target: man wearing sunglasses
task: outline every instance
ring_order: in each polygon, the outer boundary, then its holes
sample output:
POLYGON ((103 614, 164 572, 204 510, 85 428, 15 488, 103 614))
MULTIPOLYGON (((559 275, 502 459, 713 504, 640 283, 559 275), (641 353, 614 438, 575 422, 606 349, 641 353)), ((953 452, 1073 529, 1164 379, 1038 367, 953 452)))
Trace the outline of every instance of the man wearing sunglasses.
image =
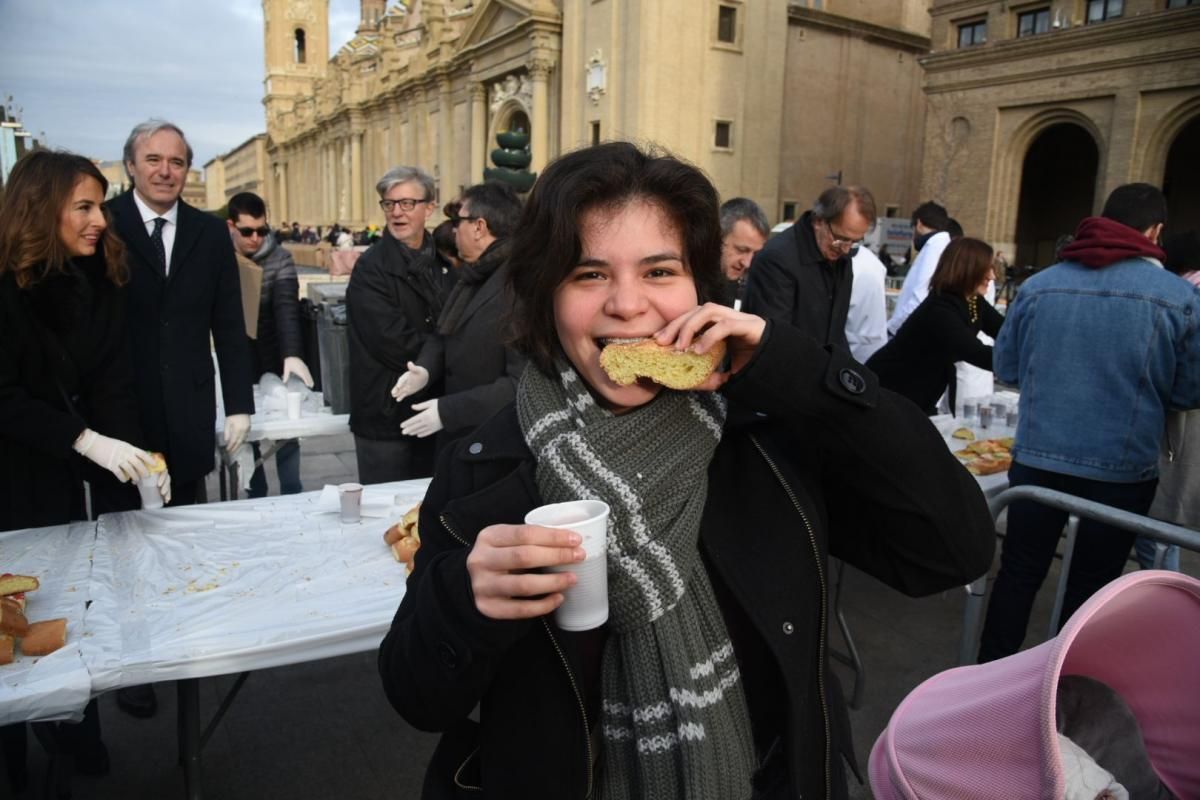
MULTIPOLYGON (((263 199, 254 193, 242 192, 228 200, 228 226, 235 250, 239 255, 251 260, 263 270, 256 338, 252 344, 255 361, 254 376, 270 373, 280 375, 285 384, 293 374, 311 389, 314 381, 303 358, 303 341, 299 316, 298 277, 291 253, 279 244, 271 232, 263 199)), ((294 494, 303 491, 300 479, 300 441, 293 439, 280 443, 275 455, 281 494, 294 494)), ((261 497, 269 493, 264 469, 260 464, 250 477, 248 497, 261 497)), ((251 444, 256 461, 260 455, 257 444, 251 444)))
POLYGON ((375 185, 386 222, 383 236, 356 260, 346 294, 350 372, 350 427, 354 435, 359 478, 362 483, 379 483, 432 475, 433 441, 402 433, 401 422, 413 414, 413 398, 397 404, 390 396, 391 387, 417 358, 426 339, 432 334, 444 299, 454 279, 425 227, 435 203, 435 185, 432 177, 419 168, 404 166, 389 170, 375 185))
POLYGON ((812 209, 787 231, 771 239, 753 259, 747 282, 743 311, 767 318, 780 320, 806 332, 821 342, 849 348, 845 332, 853 277, 850 252, 873 227, 876 212, 875 201, 867 189, 855 186, 836 186, 823 191, 812 209))

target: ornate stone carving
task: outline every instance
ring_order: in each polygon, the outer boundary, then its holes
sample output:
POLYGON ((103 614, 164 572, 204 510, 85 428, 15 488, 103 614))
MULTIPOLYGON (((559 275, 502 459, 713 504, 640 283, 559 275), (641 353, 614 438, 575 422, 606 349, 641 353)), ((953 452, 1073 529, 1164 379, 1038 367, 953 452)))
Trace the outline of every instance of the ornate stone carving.
POLYGON ((532 86, 528 78, 523 75, 510 74, 500 82, 492 85, 491 90, 492 99, 489 106, 492 113, 498 111, 502 105, 511 99, 515 99, 526 108, 532 108, 532 86))
POLYGON ((287 15, 288 19, 297 21, 310 22, 316 22, 316 15, 312 7, 310 0, 291 0, 288 7, 287 15))

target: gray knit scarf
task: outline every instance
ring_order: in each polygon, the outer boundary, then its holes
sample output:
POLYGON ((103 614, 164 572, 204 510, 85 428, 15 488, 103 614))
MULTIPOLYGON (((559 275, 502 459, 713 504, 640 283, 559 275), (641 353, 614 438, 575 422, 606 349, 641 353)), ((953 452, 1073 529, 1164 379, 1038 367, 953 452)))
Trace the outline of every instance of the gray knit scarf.
POLYGON ((722 432, 726 409, 724 399, 716 394, 664 391, 645 407, 617 416, 597 406, 583 381, 571 367, 561 362, 557 380, 532 366, 524 372, 517 394, 517 409, 524 436, 537 461, 536 479, 546 503, 597 498, 611 506, 608 535, 609 634, 602 658, 604 765, 599 780, 600 798, 749 798, 755 759, 750 721, 732 645, 698 550, 699 526, 707 495, 707 469, 722 432))

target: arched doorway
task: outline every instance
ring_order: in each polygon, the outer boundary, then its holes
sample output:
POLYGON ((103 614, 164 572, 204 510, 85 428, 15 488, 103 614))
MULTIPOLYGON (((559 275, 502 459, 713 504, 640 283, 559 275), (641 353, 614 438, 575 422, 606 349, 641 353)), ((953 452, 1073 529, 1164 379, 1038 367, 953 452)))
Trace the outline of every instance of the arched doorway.
POLYGON ((1200 230, 1200 116, 1196 116, 1181 130, 1172 143, 1168 153, 1162 186, 1168 202, 1168 227, 1170 231, 1200 230))
POLYGON ((1093 213, 1099 156, 1098 148, 1091 134, 1079 125, 1065 121, 1046 128, 1030 145, 1023 163, 1016 229, 1016 267, 1041 267, 1054 263, 1055 244, 1060 236, 1072 233, 1083 218, 1093 213))

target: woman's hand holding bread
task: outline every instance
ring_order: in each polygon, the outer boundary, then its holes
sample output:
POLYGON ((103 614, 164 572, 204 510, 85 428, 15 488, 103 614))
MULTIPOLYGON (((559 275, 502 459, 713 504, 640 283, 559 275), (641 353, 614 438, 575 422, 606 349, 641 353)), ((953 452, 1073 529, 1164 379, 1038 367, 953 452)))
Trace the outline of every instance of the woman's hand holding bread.
POLYGON ((516 525, 498 524, 482 529, 467 559, 467 566, 476 606, 482 615, 496 619, 523 619, 542 616, 555 610, 563 601, 563 591, 575 583, 577 577, 571 572, 540 572, 541 568, 583 561, 585 556, 580 536, 572 531, 533 525, 516 525))
POLYGON ((658 344, 703 354, 717 347, 723 342, 730 358, 730 372, 713 372, 705 381, 693 388, 703 391, 715 391, 747 364, 761 341, 766 327, 766 321, 758 316, 737 311, 725 306, 710 302, 682 314, 670 322, 653 337, 658 344))

